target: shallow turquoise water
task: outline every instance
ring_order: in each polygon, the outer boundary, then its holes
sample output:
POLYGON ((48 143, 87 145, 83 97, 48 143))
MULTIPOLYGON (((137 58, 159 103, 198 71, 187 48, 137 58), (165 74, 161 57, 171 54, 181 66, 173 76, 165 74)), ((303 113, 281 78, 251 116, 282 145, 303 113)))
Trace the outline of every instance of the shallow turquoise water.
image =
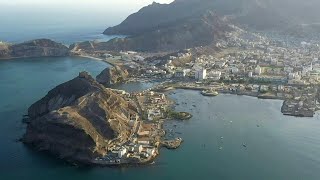
MULTIPOLYGON (((178 110, 189 111, 195 116, 189 121, 181 122, 169 121, 165 128, 173 128, 177 135, 183 137, 185 141, 177 151, 161 150, 161 154, 154 165, 143 167, 117 168, 78 168, 70 166, 61 161, 42 153, 34 152, 15 140, 24 133, 25 127, 21 123, 21 117, 32 103, 42 97, 53 87, 74 77, 82 70, 86 70, 95 76, 108 65, 103 62, 81 58, 68 58, 49 58, 21 59, 6 61, 0 61, 0 172, 0 179, 96 179, 100 178, 111 179, 151 179, 155 180, 172 179, 320 179, 320 127, 319 114, 314 118, 297 118, 284 116, 280 113, 281 101, 265 100, 260 100, 251 97, 227 95, 222 95, 212 98, 201 96, 199 92, 178 90, 170 96, 179 103, 178 110), (177 128, 172 127, 177 123, 177 128)), ((134 90, 145 88, 149 85, 137 83, 119 87, 134 90)))

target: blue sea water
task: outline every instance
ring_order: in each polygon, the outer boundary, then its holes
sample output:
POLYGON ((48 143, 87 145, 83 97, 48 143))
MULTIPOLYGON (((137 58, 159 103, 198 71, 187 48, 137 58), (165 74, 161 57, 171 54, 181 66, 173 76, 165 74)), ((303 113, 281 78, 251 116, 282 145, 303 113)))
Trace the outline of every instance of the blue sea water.
MULTIPOLYGON (((280 111, 282 102, 277 100, 260 100, 251 97, 228 95, 222 95, 212 98, 203 96, 196 91, 175 90, 168 95, 179 104, 176 108, 180 111, 190 111, 194 116, 188 121, 170 121, 166 123, 164 129, 173 129, 175 136, 181 137, 185 140, 180 148, 173 151, 162 149, 158 158, 153 165, 138 167, 114 168, 84 167, 80 168, 74 167, 44 153, 35 152, 16 140, 25 132, 25 125, 21 124, 22 115, 26 113, 28 107, 34 102, 45 95, 47 91, 59 84, 69 80, 77 75, 79 71, 86 70, 95 76, 108 65, 102 62, 84 58, 64 57, 60 58, 31 58, 0 61, 0 93, 1 97, 0 106, 0 179, 7 179, 80 179, 152 179, 156 180, 171 179, 184 179, 188 180, 199 179, 277 179, 281 180, 286 179, 319 179, 320 175, 320 127, 319 114, 314 118, 298 118, 283 116, 280 111)), ((128 90, 134 90, 148 88, 149 84, 134 83, 118 87, 128 90)))
MULTIPOLYGON (((190 180, 197 179, 212 180, 237 179, 281 180, 320 179, 320 117, 318 113, 314 118, 299 118, 283 116, 280 111, 282 102, 277 100, 260 100, 251 97, 228 95, 220 95, 213 98, 201 96, 199 92, 179 90, 170 93, 170 97, 178 102, 177 110, 190 112, 194 115, 191 120, 182 122, 172 121, 166 123, 165 129, 173 129, 177 136, 181 136, 185 140, 180 149, 173 151, 162 149, 159 157, 153 165, 141 167, 113 168, 79 168, 71 166, 44 153, 35 152, 16 140, 20 138, 25 131, 25 125, 21 124, 22 115, 26 114, 29 106, 42 97, 51 89, 60 83, 70 80, 83 70, 89 71, 94 77, 108 65, 103 62, 85 58, 71 57, 63 57, 59 58, 31 58, 0 61, 0 179, 30 179, 34 180, 47 179, 79 179, 146 179, 161 180, 181 179, 190 180)), ((68 21, 57 22, 53 21, 30 21, 23 23, 27 18, 18 18, 14 21, 3 16, 0 20, 0 40, 12 42, 19 42, 36 38, 50 38, 68 44, 77 41, 110 38, 100 34, 106 28, 104 23, 81 24, 68 21)), ((134 91, 148 87, 152 84, 134 83, 120 86, 118 88, 134 91)))
POLYGON ((37 7, 36 5, 33 9, 32 4, 24 6, 18 5, 4 6, 0 0, 0 41, 12 43, 19 43, 33 39, 44 38, 48 38, 62 43, 66 45, 69 45, 76 42, 91 40, 106 41, 116 37, 125 37, 123 36, 108 36, 102 34, 105 29, 111 26, 113 26, 122 21, 124 15, 112 15, 112 13, 102 13, 93 9, 82 12, 82 9, 75 11, 53 7, 37 7))

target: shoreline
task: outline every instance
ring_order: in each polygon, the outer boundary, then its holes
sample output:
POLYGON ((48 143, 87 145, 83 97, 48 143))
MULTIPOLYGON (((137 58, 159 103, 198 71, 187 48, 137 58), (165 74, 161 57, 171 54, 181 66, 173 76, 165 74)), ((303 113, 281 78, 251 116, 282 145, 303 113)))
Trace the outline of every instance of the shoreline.
MULTIPOLYGON (((313 111, 309 110, 300 110, 299 108, 297 113, 297 109, 293 108, 290 109, 286 104, 291 99, 285 99, 284 97, 280 97, 276 96, 262 94, 255 92, 236 92, 225 90, 217 90, 218 93, 231 95, 244 96, 253 97, 258 99, 267 100, 277 100, 282 101, 282 106, 280 110, 280 111, 284 116, 303 117, 314 117, 314 116, 317 111, 318 110, 313 111)), ((207 89, 203 87, 189 87, 169 86, 174 89, 166 90, 169 91, 176 89, 186 90, 197 91, 201 91, 207 89)), ((166 91, 165 89, 162 90, 166 91)), ((160 88, 159 88, 160 90, 162 89, 160 88)), ((155 90, 156 91, 159 89, 155 90)))
POLYGON ((106 59, 104 59, 97 57, 89 55, 68 55, 71 57, 81 57, 95 60, 104 62, 112 66, 117 66, 117 64, 106 59))
POLYGON ((52 58, 67 57, 73 57, 69 55, 67 56, 37 56, 31 57, 33 56, 25 57, 24 56, 18 57, 12 57, 0 58, 0 61, 12 60, 19 59, 34 58, 52 58))
POLYGON ((51 58, 68 57, 77 57, 86 58, 90 59, 104 62, 112 66, 116 66, 116 64, 112 62, 105 59, 100 58, 88 55, 69 55, 67 56, 39 56, 31 57, 33 56, 27 57, 23 57, 25 56, 19 57, 12 57, 0 58, 0 61, 13 60, 19 59, 34 58, 51 58))

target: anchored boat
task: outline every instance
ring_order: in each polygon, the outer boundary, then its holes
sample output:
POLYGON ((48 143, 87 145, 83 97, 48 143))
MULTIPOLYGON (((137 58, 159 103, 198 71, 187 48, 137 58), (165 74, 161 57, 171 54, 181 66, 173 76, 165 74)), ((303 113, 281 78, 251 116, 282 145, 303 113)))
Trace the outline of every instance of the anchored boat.
POLYGON ((211 90, 204 90, 200 93, 204 96, 216 96, 220 94, 216 91, 209 89, 211 90))

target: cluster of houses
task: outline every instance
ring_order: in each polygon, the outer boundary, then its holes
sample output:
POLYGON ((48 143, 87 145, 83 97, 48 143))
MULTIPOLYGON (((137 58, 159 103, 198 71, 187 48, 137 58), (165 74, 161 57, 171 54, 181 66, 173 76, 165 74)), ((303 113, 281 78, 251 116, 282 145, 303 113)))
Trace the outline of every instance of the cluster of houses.
MULTIPOLYGON (((152 91, 144 91, 140 93, 128 93, 122 90, 119 90, 107 88, 109 90, 121 96, 128 101, 132 101, 134 99, 138 100, 138 104, 141 108, 142 111, 139 113, 146 113, 146 118, 141 118, 140 114, 134 113, 128 113, 124 112, 124 116, 129 120, 128 124, 132 129, 132 133, 129 138, 127 142, 119 142, 111 143, 106 154, 102 157, 99 157, 94 160, 107 164, 139 163, 150 160, 150 159, 155 157, 158 153, 158 149, 160 142, 160 137, 165 134, 163 129, 158 120, 162 118, 167 105, 167 100, 165 95, 161 93, 156 93, 152 91)), ((132 107, 132 109, 136 109, 139 107, 132 107)))

